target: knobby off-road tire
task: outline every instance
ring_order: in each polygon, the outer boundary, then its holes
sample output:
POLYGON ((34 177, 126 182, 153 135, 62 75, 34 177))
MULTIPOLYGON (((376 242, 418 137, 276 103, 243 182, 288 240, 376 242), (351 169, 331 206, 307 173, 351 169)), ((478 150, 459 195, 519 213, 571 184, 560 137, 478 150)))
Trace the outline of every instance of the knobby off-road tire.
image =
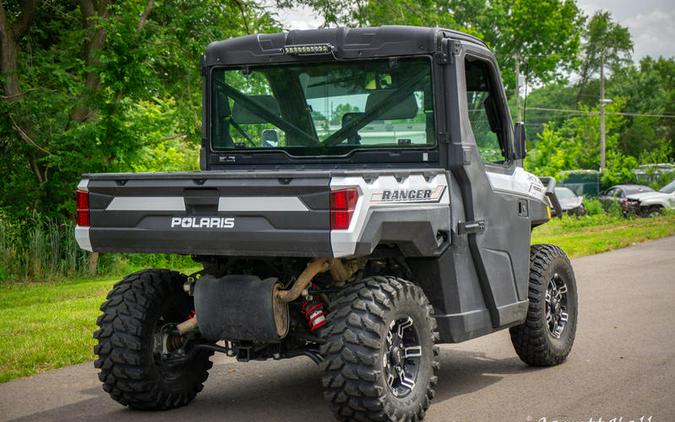
POLYGON ((511 340, 518 355, 522 361, 532 366, 551 366, 560 364, 565 360, 570 352, 574 342, 576 332, 578 304, 576 283, 574 273, 570 261, 564 252, 557 245, 532 245, 530 252, 529 301, 527 319, 523 324, 510 328, 511 340), (555 303, 559 304, 557 310, 563 310, 567 316, 566 321, 558 320, 551 316, 552 320, 547 320, 547 312, 552 316, 556 309, 555 303), (566 292, 560 294, 564 284, 566 292), (556 297, 565 299, 561 300, 556 297))
POLYGON ((168 270, 145 270, 127 276, 115 285, 100 308, 104 312, 97 320, 99 329, 93 334, 98 343, 93 350, 98 357, 94 365, 100 369, 99 378, 103 384, 103 388, 115 401, 136 409, 151 410, 163 410, 187 405, 202 389, 212 364, 209 358, 214 352, 201 350, 196 352, 191 359, 183 363, 170 365, 154 352, 154 332, 164 324, 181 322, 187 319, 194 307, 192 298, 183 291, 184 275, 168 270))
POLYGON ((393 277, 376 276, 367 278, 345 288, 333 303, 325 334, 326 343, 320 348, 325 359, 322 365, 324 393, 337 419, 345 421, 418 421, 423 419, 433 397, 439 365, 438 348, 435 343, 439 338, 432 308, 420 287, 408 281, 393 277), (387 375, 405 367, 409 369, 408 374, 414 374, 414 384, 411 389, 409 381, 387 375))

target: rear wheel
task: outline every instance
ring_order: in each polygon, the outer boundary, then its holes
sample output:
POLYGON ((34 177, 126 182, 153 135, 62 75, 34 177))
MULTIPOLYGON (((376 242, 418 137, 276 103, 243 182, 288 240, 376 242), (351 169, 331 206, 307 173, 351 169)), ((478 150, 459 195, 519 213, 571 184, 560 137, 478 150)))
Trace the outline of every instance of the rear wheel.
POLYGON ((552 366, 562 363, 570 352, 575 338, 578 308, 576 282, 571 264, 565 253, 559 247, 552 245, 532 245, 530 253, 529 305, 526 322, 510 329, 511 340, 520 359, 531 366, 552 366))
POLYGON ((326 342, 322 347, 325 395, 338 420, 380 421, 416 421, 422 419, 434 395, 433 388, 437 381, 436 372, 439 366, 437 345, 438 335, 432 308, 421 289, 412 283, 399 278, 378 276, 367 278, 344 289, 333 304, 325 334, 326 342))
POLYGON ((93 334, 98 342, 93 351, 99 356, 94 365, 100 369, 99 377, 103 384, 103 388, 115 400, 122 404, 138 409, 168 409, 183 406, 190 402, 202 388, 212 364, 210 360, 211 351, 199 350, 187 356, 181 354, 181 338, 173 337, 169 342, 163 333, 164 329, 189 318, 194 308, 192 298, 182 290, 186 277, 179 273, 166 270, 145 270, 126 277, 114 286, 101 307, 103 314, 96 320, 100 329, 93 334))
POLYGON ((580 216, 585 216, 588 212, 585 206, 586 205, 581 204, 577 209, 577 216, 582 217, 580 216))
POLYGON ((649 207, 642 211, 642 216, 645 217, 657 217, 661 215, 663 211, 663 207, 659 205, 655 205, 649 207))

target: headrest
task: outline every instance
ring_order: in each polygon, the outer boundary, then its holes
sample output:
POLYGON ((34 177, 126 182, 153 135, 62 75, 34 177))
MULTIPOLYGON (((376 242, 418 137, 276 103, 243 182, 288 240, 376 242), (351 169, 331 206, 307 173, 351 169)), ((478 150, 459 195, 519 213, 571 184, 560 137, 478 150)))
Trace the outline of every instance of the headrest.
MULTIPOLYGON (((387 105, 381 114, 377 116, 377 120, 410 119, 414 118, 417 114, 418 110, 418 105, 414 95, 412 93, 404 98, 397 104, 393 105, 387 105)), ((365 112, 368 113, 381 102, 391 95, 393 91, 389 90, 382 90, 378 91, 374 91, 368 95, 365 108, 365 112)))
MULTIPOLYGON (((247 103, 235 101, 232 112, 232 119, 238 124, 244 124, 267 123, 268 121, 263 117, 258 115, 251 109, 247 103)), ((280 108, 276 99, 270 95, 249 95, 247 98, 254 102, 275 115, 280 117, 280 108)))
POLYGON ((467 91, 472 92, 488 91, 489 88, 485 71, 485 65, 479 62, 467 61, 465 67, 466 83, 467 87, 467 91))
POLYGON ((342 127, 346 126, 348 123, 366 114, 364 113, 366 112, 346 112, 342 117, 341 121, 342 127))

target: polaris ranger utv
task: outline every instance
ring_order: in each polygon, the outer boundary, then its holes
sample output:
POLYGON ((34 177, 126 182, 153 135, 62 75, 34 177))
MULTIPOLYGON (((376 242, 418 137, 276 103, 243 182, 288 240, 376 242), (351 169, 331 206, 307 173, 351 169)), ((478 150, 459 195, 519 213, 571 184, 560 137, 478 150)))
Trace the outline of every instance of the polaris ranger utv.
POLYGON ((546 184, 522 169, 525 145, 523 124, 513 126, 495 58, 480 40, 458 32, 436 28, 388 26, 356 29, 337 28, 246 36, 209 44, 203 60, 203 136, 199 172, 132 174, 85 174, 78 187, 76 239, 86 251, 188 254, 204 268, 191 276, 168 270, 149 269, 128 276, 114 286, 101 308, 95 353, 103 387, 114 400, 136 409, 167 409, 187 405, 203 387, 213 352, 222 352, 241 361, 289 358, 304 355, 322 366, 324 394, 338 420, 422 420, 433 396, 439 367, 438 344, 460 342, 507 328, 518 356, 529 365, 548 366, 563 362, 572 348, 577 322, 577 293, 571 264, 562 250, 552 245, 530 245, 531 230, 551 219, 551 207, 558 208, 551 179, 546 184))

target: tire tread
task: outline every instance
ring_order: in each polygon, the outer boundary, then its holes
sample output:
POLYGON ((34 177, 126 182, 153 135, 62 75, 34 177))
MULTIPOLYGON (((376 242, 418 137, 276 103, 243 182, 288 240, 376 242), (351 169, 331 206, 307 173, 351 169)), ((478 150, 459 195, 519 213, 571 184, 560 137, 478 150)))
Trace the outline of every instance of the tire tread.
MULTIPOLYGON (((545 320, 540 317, 545 314, 545 303, 544 298, 548 283, 546 275, 554 260, 563 260, 564 264, 571 268, 571 264, 567 256, 562 249, 557 246, 548 244, 531 245, 530 254, 530 269, 528 293, 529 304, 527 318, 523 324, 510 328, 510 337, 516 352, 522 361, 532 366, 553 366, 562 363, 570 352, 576 333, 576 308, 573 323, 569 325, 570 333, 562 350, 553 349, 550 344, 548 330, 545 320)), ((568 294, 576 294, 576 285, 568 294)), ((574 300, 576 307, 576 295, 574 300)))
POLYGON ((375 276, 347 286, 333 303, 325 334, 326 342, 321 349, 324 357, 322 382, 325 396, 338 420, 371 421, 409 420, 414 421, 422 420, 434 394, 434 387, 437 383, 438 355, 438 348, 435 344, 439 338, 432 308, 421 289, 409 281, 394 277, 384 276, 375 276), (395 310, 396 303, 402 300, 413 301, 423 310, 428 320, 434 345, 432 355, 432 374, 423 397, 412 414, 403 415, 393 402, 387 400, 384 387, 377 381, 381 374, 378 359, 384 329, 386 313, 395 310))
MULTIPOLYGON (((191 382, 179 389, 167 387, 166 382, 158 380, 144 349, 145 326, 151 304, 164 300, 173 295, 184 294, 181 287, 186 276, 170 270, 144 270, 128 276, 116 284, 108 294, 106 300, 100 307, 102 313, 97 320, 98 329, 92 334, 98 342, 93 351, 98 356, 93 365, 100 370, 99 378, 103 384, 103 389, 115 400, 124 405, 143 410, 164 410, 186 405, 202 390, 212 364, 209 357, 212 353, 198 355, 189 369, 197 372, 191 382)), ((170 381, 172 374, 164 375, 170 381)))

